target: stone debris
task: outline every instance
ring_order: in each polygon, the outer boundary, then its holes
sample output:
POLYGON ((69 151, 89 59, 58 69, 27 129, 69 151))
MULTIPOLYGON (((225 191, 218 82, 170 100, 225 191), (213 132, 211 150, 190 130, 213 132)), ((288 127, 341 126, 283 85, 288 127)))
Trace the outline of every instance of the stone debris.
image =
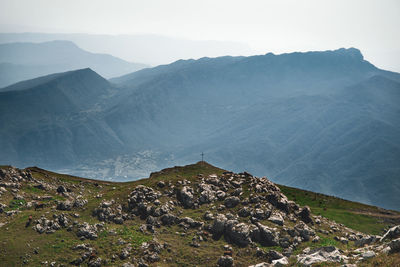
POLYGON ((315 263, 326 262, 342 262, 346 263, 348 261, 348 257, 342 254, 340 250, 339 251, 336 247, 330 246, 326 247, 322 247, 314 249, 309 249, 303 250, 303 254, 297 255, 297 261, 299 264, 309 266, 315 263))
POLYGON ((392 239, 400 237, 400 224, 389 229, 380 239, 381 242, 387 239, 392 239))
MULTIPOLYGON (((225 240, 224 252, 214 264, 221 266, 234 266, 234 257, 237 262, 239 255, 234 253, 238 246, 258 257, 260 263, 251 266, 287 266, 289 261, 297 260, 297 264, 307 266, 322 262, 341 262, 346 264, 350 260, 358 263, 384 253, 400 253, 400 226, 391 227, 383 236, 367 235, 358 232, 320 216, 313 216, 309 207, 301 207, 286 197, 275 184, 265 178, 257 178, 246 172, 237 174, 228 171, 221 175, 198 175, 197 180, 191 181, 178 177, 173 181, 155 180, 152 187, 141 185, 134 187, 126 200, 125 196, 115 195, 113 200, 108 198, 109 193, 87 190, 85 182, 70 184, 63 182, 53 184, 34 179, 29 171, 12 168, 4 170, 0 168, 0 197, 4 194, 15 200, 21 200, 21 210, 33 209, 42 210, 45 215, 36 220, 29 219, 27 225, 32 225, 33 230, 41 234, 45 233, 50 234, 63 228, 74 233, 81 240, 95 240, 104 235, 117 236, 113 242, 118 249, 108 258, 98 255, 90 245, 82 243, 71 248, 78 256, 70 263, 74 265, 103 266, 117 263, 123 266, 145 266, 157 264, 173 263, 173 259, 163 259, 161 252, 165 249, 170 253, 172 248, 165 244, 160 244, 154 237, 177 228, 171 233, 189 239, 182 244, 196 251, 204 250, 210 238, 225 240), (311 242, 318 246, 324 236, 334 236, 335 240, 345 245, 361 247, 354 250, 344 252, 332 246, 312 249, 308 248, 298 255, 293 255, 303 242, 311 242), (140 232, 149 236, 154 235, 152 240, 135 247, 127 237, 119 236, 121 227, 131 227, 132 220, 140 232), (94 198, 98 201, 95 208, 88 211, 98 223, 83 221, 84 215, 80 216, 80 211, 85 211, 89 207, 87 198, 94 198), (26 191, 23 183, 27 183, 34 188, 45 191, 38 196, 33 197, 26 191), (280 247, 281 249, 264 250, 257 247, 280 247), (49 210, 55 213, 48 219, 49 210), (62 196, 65 200, 57 201, 62 196), (121 226, 114 224, 126 224, 121 226)), ((0 217, 9 219, 5 216, 12 216, 20 212, 19 208, 11 210, 6 204, 0 203, 0 217)), ((95 183, 96 190, 102 187, 95 183)))
POLYGON ((93 211, 93 215, 97 217, 100 221, 109 222, 113 222, 117 224, 123 224, 123 222, 129 218, 128 214, 123 212, 122 205, 118 204, 117 203, 116 205, 114 200, 109 201, 103 200, 100 204, 98 208, 97 208, 93 211))
POLYGON ((78 225, 78 229, 76 233, 76 235, 82 239, 90 239, 92 240, 97 239, 98 235, 97 234, 99 230, 104 228, 104 223, 100 223, 93 225, 90 224, 86 222, 85 222, 82 224, 78 225))
POLYGON ((228 255, 224 256, 221 256, 218 261, 218 263, 217 263, 219 267, 229 267, 234 266, 234 262, 232 257, 228 255))
POLYGON ((45 233, 49 234, 53 233, 59 229, 68 227, 70 223, 66 215, 65 214, 61 214, 57 215, 58 214, 53 214, 53 220, 48 219, 44 216, 37 220, 35 220, 33 224, 34 224, 33 229, 40 234, 45 233))

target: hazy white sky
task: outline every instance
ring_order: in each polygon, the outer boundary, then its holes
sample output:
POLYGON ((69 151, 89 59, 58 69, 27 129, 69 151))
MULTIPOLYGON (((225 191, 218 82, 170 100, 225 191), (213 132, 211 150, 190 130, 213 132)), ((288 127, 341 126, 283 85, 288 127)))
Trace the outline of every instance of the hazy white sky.
POLYGON ((3 31, 19 31, 118 34, 150 33, 197 40, 220 40, 247 43, 256 53, 319 50, 336 49, 342 47, 357 47, 362 51, 366 59, 379 67, 400 72, 400 0, 278 0, 274 1, 262 0, 134 0, 0 0, 0 22, 3 31))

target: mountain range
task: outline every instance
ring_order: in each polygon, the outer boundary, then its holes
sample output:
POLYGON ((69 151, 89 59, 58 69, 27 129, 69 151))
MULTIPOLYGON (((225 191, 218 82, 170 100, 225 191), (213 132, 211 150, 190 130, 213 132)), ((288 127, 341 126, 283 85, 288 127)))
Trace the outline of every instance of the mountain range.
POLYGON ((1 89, 0 96, 0 162, 20 166, 35 165, 56 170, 73 170, 87 177, 90 170, 105 179, 112 178, 119 180, 137 178, 145 170, 196 161, 203 151, 207 160, 227 169, 236 171, 245 169, 259 176, 266 176, 275 182, 393 209, 400 209, 400 182, 398 178, 400 173, 400 74, 379 69, 364 59, 360 51, 354 48, 330 51, 237 57, 202 58, 198 60, 180 60, 171 64, 145 69, 107 81, 90 69, 85 69, 47 76, 23 82, 1 89))
POLYGON ((8 43, 0 44, 0 88, 20 81, 58 72, 63 72, 75 69, 91 68, 104 77, 109 78, 129 73, 149 66, 148 65, 128 62, 119 58, 106 54, 97 54, 86 51, 80 48, 72 42, 68 41, 51 41, 40 43, 8 43))
POLYGON ((200 58, 205 56, 214 57, 226 55, 250 55, 256 53, 247 44, 238 42, 206 40, 190 40, 181 38, 152 34, 130 34, 112 35, 100 34, 70 33, 50 33, 24 32, 22 33, 0 33, 0 43, 21 42, 29 42, 36 43, 47 42, 57 40, 67 40, 73 42, 83 49, 97 53, 103 53, 110 54, 129 61, 140 62, 152 65, 159 65, 173 62, 180 59, 200 58))

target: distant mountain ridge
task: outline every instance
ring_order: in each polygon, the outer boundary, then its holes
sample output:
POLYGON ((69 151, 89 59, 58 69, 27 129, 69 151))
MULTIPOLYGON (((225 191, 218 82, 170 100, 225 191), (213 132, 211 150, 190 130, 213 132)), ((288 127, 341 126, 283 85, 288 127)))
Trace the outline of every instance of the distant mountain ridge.
POLYGON ((129 61, 140 62, 154 66, 173 62, 180 59, 199 58, 205 56, 216 57, 226 55, 249 55, 255 53, 247 44, 227 41, 199 40, 190 40, 152 34, 114 35, 97 34, 67 33, 28 33, 0 33, 0 43, 21 42, 45 42, 57 40, 68 40, 73 42, 83 49, 97 53, 103 53, 110 54, 129 61))
POLYGON ((5 92, 0 92, 0 132, 2 149, 1 158, 3 160, 26 163, 31 162, 53 166, 68 166, 80 159, 90 156, 95 159, 97 154, 111 152, 122 148, 120 141, 107 131, 107 127, 96 115, 103 105, 105 100, 114 90, 106 80, 90 69, 82 69, 48 76, 16 84, 7 88, 5 92), (30 82, 34 85, 29 88, 30 82))
POLYGON ((41 76, 48 74, 83 68, 91 68, 103 76, 107 78, 113 77, 141 69, 149 66, 143 64, 133 63, 105 54, 94 54, 81 49, 75 44, 69 41, 53 41, 41 43, 12 43, 0 44, 0 87, 6 86, 16 82, 41 76))
MULTIPOLYGON (((0 133, 6 149, 0 152, 0 161, 9 164, 31 165, 36 164, 48 168, 50 163, 58 161, 51 169, 80 170, 88 176, 88 169, 103 173, 105 178, 114 177, 120 179, 137 178, 138 174, 132 166, 154 169, 198 160, 200 154, 203 150, 208 161, 230 170, 247 170, 259 176, 266 176, 276 182, 393 209, 400 209, 400 186, 398 178, 400 174, 400 98, 400 74, 379 69, 364 59, 360 51, 354 48, 330 51, 239 57, 204 58, 197 60, 181 60, 171 64, 142 70, 109 81, 101 80, 106 89, 99 95, 97 90, 88 90, 87 99, 94 98, 83 110, 49 120, 45 125, 35 129, 35 134, 4 130, 0 133), (60 125, 60 120, 64 123, 61 132, 68 132, 68 143, 60 155, 54 154, 51 159, 40 160, 34 154, 25 153, 24 140, 33 140, 39 135, 46 139, 65 144, 64 139, 52 138, 61 134, 51 127, 60 125), (14 153, 16 162, 4 160, 9 158, 8 153, 14 153), (61 158, 68 154, 68 162, 61 158), (14 148, 9 150, 9 144, 14 144, 14 148)), ((16 130, 24 126, 4 108, 5 115, 0 120, 1 125, 13 124, 16 130)), ((80 84, 77 80, 70 88, 72 92, 80 84)), ((45 154, 48 147, 34 147, 45 154)), ((43 121, 38 117, 31 122, 43 121)))

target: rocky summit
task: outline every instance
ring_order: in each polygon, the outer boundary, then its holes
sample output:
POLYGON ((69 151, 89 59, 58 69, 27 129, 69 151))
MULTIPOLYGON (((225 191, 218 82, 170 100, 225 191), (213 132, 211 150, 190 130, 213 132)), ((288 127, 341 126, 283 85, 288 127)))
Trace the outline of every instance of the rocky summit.
POLYGON ((151 174, 149 178, 131 182, 119 183, 86 179, 51 172, 34 167, 23 170, 9 166, 1 166, 0 173, 0 260, 3 266, 222 266, 318 266, 322 263, 326 266, 398 266, 400 262, 400 213, 297 189, 278 185, 263 177, 256 177, 247 172, 235 173, 216 168, 204 162, 187 166, 170 168, 151 174))

